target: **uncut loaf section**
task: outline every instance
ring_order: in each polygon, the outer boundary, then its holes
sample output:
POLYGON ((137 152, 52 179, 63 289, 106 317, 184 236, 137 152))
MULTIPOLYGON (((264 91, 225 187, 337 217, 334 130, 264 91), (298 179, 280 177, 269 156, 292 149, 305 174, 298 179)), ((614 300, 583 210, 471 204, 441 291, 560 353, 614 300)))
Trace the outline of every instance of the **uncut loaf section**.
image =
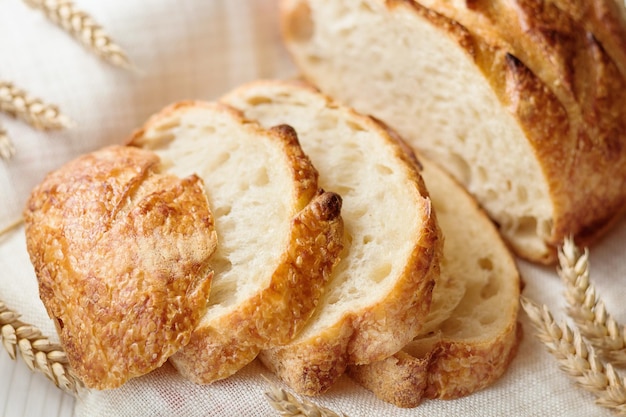
POLYGON ((534 261, 547 263, 555 261, 555 249, 567 235, 574 235, 580 244, 587 244, 608 228, 626 207, 626 51, 626 11, 622 1, 551 2, 534 0, 494 1, 394 0, 281 0, 282 24, 285 42, 303 76, 327 94, 361 112, 376 116, 398 131, 416 150, 442 165, 478 199, 517 254, 534 261))

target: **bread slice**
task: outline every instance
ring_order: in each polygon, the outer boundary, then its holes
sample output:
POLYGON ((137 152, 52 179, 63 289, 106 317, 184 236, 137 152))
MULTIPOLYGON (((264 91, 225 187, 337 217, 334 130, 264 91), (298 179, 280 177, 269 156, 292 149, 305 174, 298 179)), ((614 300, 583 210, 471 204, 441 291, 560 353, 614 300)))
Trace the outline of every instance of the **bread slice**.
POLYGON ((469 190, 498 225, 501 233, 518 254, 533 261, 549 263, 556 260, 556 247, 570 234, 586 245, 600 235, 626 208, 626 101, 624 76, 626 45, 619 33, 624 33, 624 6, 598 0, 576 5, 570 2, 490 1, 454 2, 435 0, 341 0, 330 2, 318 0, 281 0, 284 41, 305 78, 331 96, 361 112, 378 117, 400 133, 419 152, 441 165, 469 190), (619 9, 615 15, 608 12, 613 8, 619 9))
POLYGON ((467 395, 490 385, 504 373, 517 351, 522 329, 517 320, 519 306, 520 280, 515 262, 491 221, 459 184, 427 159, 419 158, 424 168, 422 172, 431 196, 445 240, 440 279, 433 292, 433 307, 425 331, 393 356, 382 361, 362 366, 349 366, 348 375, 383 400, 401 407, 415 407, 425 399, 439 398, 450 399, 467 395), (457 302, 451 313, 448 307, 457 302))
POLYGON ((288 344, 264 350, 259 356, 262 362, 298 392, 313 396, 322 393, 344 372, 347 365, 378 361, 397 351, 418 333, 429 310, 433 285, 438 274, 441 245, 440 234, 427 192, 415 164, 385 129, 373 119, 358 114, 333 102, 310 87, 295 82, 262 81, 242 86, 222 99, 241 110, 247 118, 258 120, 264 127, 289 122, 297 131, 303 148, 318 169, 322 187, 340 193, 344 200, 342 215, 345 223, 345 249, 313 316, 296 338, 288 344))
POLYGON ((212 279, 209 260, 216 248, 217 239, 213 219, 201 179, 192 174, 182 179, 163 171, 158 156, 150 151, 121 146, 112 146, 81 156, 51 173, 32 191, 24 213, 27 247, 39 284, 40 297, 55 325, 72 370, 88 387, 98 389, 116 388, 131 378, 145 374, 157 368, 189 341, 193 330, 205 312, 212 279))
POLYGON ((342 247, 341 196, 318 190, 317 172, 300 147, 295 132, 288 125, 277 126, 267 130, 246 119, 233 109, 222 104, 197 102, 182 102, 169 107, 152 117, 143 128, 134 134, 129 143, 154 151, 164 162, 168 171, 180 175, 197 174, 203 179, 211 207, 215 215, 215 226, 220 244, 210 264, 215 272, 208 310, 192 334, 190 342, 170 360, 182 375, 197 383, 207 383, 227 377, 254 359, 260 349, 286 343, 294 337, 312 314, 342 247))

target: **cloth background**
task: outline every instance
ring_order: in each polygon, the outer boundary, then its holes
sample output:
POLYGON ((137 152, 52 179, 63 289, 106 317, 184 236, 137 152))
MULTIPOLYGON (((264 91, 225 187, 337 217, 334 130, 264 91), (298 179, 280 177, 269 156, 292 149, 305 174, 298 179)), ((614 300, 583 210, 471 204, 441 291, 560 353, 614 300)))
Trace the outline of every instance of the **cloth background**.
MULTIPOLYGON (((25 124, 0 113, 0 122, 8 129, 18 152, 11 161, 0 161, 0 230, 18 218, 30 190, 46 173, 78 155, 112 143, 120 143, 151 114, 173 101, 184 99, 214 99, 240 83, 260 78, 281 78, 297 74, 280 40, 275 0, 153 0, 149 2, 110 0, 105 2, 78 0, 74 3, 91 14, 122 47, 141 72, 135 73, 112 67, 84 49, 78 42, 19 0, 0 0, 0 80, 11 81, 33 94, 57 105, 77 123, 73 129, 57 132, 37 132, 25 124)), ((203 388, 185 381, 168 365, 119 389, 102 392, 85 392, 78 400, 60 391, 40 374, 30 372, 22 360, 12 361, 4 351, 0 351, 0 416, 149 416, 260 416, 277 415, 263 396, 268 387, 262 373, 278 386, 283 386, 256 362, 231 378, 203 388)), ((586 416, 612 415, 594 404, 593 396, 575 387, 536 338, 524 313, 520 317, 525 333, 518 355, 507 373, 493 386, 463 399, 448 401, 428 401, 414 409, 402 410, 382 402, 346 378, 314 402, 351 416, 586 416)), ((0 300, 23 315, 23 320, 37 326, 55 340, 54 329, 38 297, 35 277, 26 253, 22 228, 0 238, 0 300)), ((626 261, 623 256, 626 239, 626 221, 622 221, 591 250, 591 277, 611 313, 619 320, 626 321, 626 261)), ((549 306, 558 318, 563 318, 563 289, 553 267, 539 267, 520 261, 519 266, 526 284, 524 295, 549 306)))

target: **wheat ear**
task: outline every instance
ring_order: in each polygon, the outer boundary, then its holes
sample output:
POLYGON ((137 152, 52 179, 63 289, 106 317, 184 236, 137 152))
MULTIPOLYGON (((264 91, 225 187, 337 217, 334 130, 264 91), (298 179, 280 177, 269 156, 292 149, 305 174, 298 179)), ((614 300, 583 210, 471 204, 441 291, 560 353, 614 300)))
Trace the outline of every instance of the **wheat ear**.
POLYGON ((25 121, 34 127, 43 130, 60 129, 72 126, 71 120, 61 113, 57 106, 45 103, 40 99, 32 96, 22 89, 9 82, 0 81, 0 110, 25 121))
POLYGON ((589 254, 587 249, 581 253, 574 243, 572 238, 565 240, 558 253, 559 267, 557 271, 566 287, 565 296, 567 303, 567 312, 579 329, 581 333, 594 347, 599 355, 609 361, 615 366, 626 367, 626 337, 624 328, 608 313, 605 305, 597 295, 596 291, 589 278, 589 254))
POLYGON ((122 48, 114 42, 98 23, 96 23, 90 15, 79 9, 69 0, 24 0, 30 7, 41 10, 49 19, 72 35, 90 50, 108 62, 116 66, 127 69, 134 69, 122 48))
POLYGON ((331 410, 317 405, 307 400, 300 400, 286 391, 273 385, 264 375, 263 377, 270 385, 270 390, 265 394, 271 406, 284 417, 294 417, 298 416, 303 417, 348 417, 344 414, 338 414, 331 410))
POLYGON ((611 364, 604 365, 597 357, 592 347, 586 343, 577 329, 573 330, 565 324, 557 325, 548 309, 545 305, 541 307, 522 296, 521 302, 524 309, 537 331, 537 336, 557 360, 561 369, 574 380, 576 384, 596 397, 596 404, 626 416, 626 384, 613 368, 611 364))
POLYGON ((12 359, 16 359, 18 351, 25 362, 30 369, 40 371, 57 386, 72 394, 76 394, 78 389, 83 385, 74 375, 69 367, 66 355, 61 346, 53 343, 34 326, 25 323, 19 320, 19 315, 7 307, 4 303, 0 301, 0 333, 3 345, 12 359))
POLYGON ((13 144, 6 131, 2 125, 0 125, 0 158, 7 160, 12 158, 15 153, 15 149, 13 144))

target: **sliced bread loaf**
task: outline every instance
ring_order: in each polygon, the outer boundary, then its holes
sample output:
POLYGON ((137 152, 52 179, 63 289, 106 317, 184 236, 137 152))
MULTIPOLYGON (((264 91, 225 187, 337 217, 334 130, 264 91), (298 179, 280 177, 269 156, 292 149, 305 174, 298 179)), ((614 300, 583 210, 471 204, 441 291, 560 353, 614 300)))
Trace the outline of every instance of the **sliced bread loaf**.
POLYGON ((517 351, 522 329, 517 320, 519 306, 520 280, 515 261, 490 220, 461 186, 442 170, 424 158, 419 158, 424 168, 422 172, 431 196, 445 240, 441 269, 441 279, 437 282, 433 294, 433 307, 425 330, 398 353, 382 361, 362 366, 349 366, 348 373, 351 377, 380 398, 401 407, 416 407, 423 399, 434 398, 451 399, 470 394, 491 384, 503 374, 517 351), (456 300, 456 306, 449 312, 449 300, 456 300), (442 311, 436 304, 445 306, 442 311), (452 283, 461 282, 461 286, 452 283))
POLYGON ((429 311, 432 289, 439 272, 441 245, 440 234, 423 181, 414 162, 379 123, 335 103, 308 86, 293 82, 267 81, 245 85, 222 98, 225 102, 241 110, 247 118, 258 120, 264 127, 288 122, 297 130, 302 146, 319 171, 321 187, 341 193, 344 201, 342 213, 345 226, 345 249, 312 318, 294 340, 287 344, 262 351, 260 357, 263 363, 298 392, 313 395, 323 393, 344 372, 348 364, 362 364, 380 360, 396 352, 419 332, 429 311))
POLYGON ((192 174, 181 179, 164 171, 157 155, 150 151, 122 146, 112 146, 81 156, 48 175, 32 192, 24 212, 27 248, 38 280, 40 296, 55 325, 73 372, 90 388, 101 389, 116 388, 131 378, 145 374, 157 368, 189 341, 193 331, 206 311, 206 300, 210 293, 212 273, 208 264, 217 242, 213 219, 201 179, 192 174))
POLYGON ((144 127, 133 135, 129 144, 152 150, 161 157, 168 171, 180 175, 195 173, 203 179, 211 207, 215 215, 215 226, 220 244, 211 261, 215 274, 207 312, 192 334, 189 343, 170 360, 182 375, 197 383, 207 383, 229 376, 254 359, 260 349, 290 341, 312 314, 342 247, 341 197, 336 194, 318 191, 317 172, 300 147, 294 129, 284 125, 267 130, 245 119, 233 109, 223 104, 196 102, 184 102, 172 106, 153 116, 144 127))
POLYGON ((440 164, 471 192, 497 224, 502 234, 519 255, 538 262, 554 262, 557 247, 568 234, 587 244, 613 223, 626 207, 626 111, 626 72, 625 11, 622 2, 595 0, 588 2, 487 1, 457 2, 434 0, 281 0, 284 39, 304 77, 327 94, 363 113, 374 115, 398 131, 419 152, 440 164))

